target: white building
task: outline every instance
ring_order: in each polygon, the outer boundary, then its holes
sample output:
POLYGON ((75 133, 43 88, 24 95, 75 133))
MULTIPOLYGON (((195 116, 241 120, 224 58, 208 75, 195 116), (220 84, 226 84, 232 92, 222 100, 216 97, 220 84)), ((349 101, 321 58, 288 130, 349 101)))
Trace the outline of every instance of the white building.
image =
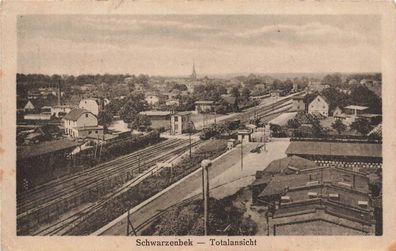
POLYGON ((193 126, 192 122, 191 121, 191 112, 177 112, 179 113, 172 114, 171 117, 171 134, 182 134, 187 131, 188 131, 189 128, 193 126))
POLYGON ((31 101, 29 100, 24 107, 24 110, 34 110, 35 108, 35 107, 31 101))
POLYGON ((100 113, 98 112, 104 109, 104 107, 110 102, 106 99, 92 98, 88 98, 86 99, 82 99, 79 104, 79 108, 87 110, 91 112, 96 116, 100 113))
POLYGON ((308 113, 311 114, 320 114, 326 117, 328 117, 329 109, 329 103, 325 98, 320 95, 318 95, 314 100, 309 103, 308 109, 308 113))
POLYGON ((76 108, 71 111, 63 118, 64 122, 65 133, 73 138, 99 137, 103 135, 103 127, 98 125, 98 121, 96 116, 91 112, 87 110, 83 109, 76 108))
POLYGON ((159 103, 159 97, 156 95, 149 95, 145 97, 146 102, 150 105, 155 105, 159 103))

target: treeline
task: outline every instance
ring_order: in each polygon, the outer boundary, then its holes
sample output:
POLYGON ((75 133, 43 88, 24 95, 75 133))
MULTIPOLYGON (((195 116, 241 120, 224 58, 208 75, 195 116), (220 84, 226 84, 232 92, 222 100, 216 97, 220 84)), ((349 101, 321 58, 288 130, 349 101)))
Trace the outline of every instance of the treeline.
POLYGON ((63 85, 76 85, 81 86, 87 84, 91 84, 98 85, 103 83, 110 84, 121 84, 125 83, 125 79, 131 78, 131 82, 138 82, 147 83, 149 79, 148 75, 141 74, 136 76, 128 74, 98 74, 94 75, 86 74, 76 76, 70 75, 61 75, 55 74, 51 75, 39 74, 27 74, 17 73, 16 79, 18 84, 34 85, 34 87, 43 87, 54 86, 61 80, 63 85))

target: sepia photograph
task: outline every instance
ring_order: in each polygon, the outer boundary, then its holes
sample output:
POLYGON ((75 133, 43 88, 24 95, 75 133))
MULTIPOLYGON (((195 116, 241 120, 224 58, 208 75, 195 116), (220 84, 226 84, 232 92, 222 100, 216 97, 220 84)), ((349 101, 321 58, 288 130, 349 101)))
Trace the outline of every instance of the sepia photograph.
POLYGON ((16 104, 16 230, 18 236, 239 236, 295 236, 364 235, 379 236, 383 235, 382 196, 382 124, 381 17, 377 15, 263 15, 18 15, 16 27, 17 45, 16 104))
POLYGON ((382 118, 381 19, 378 15, 262 15, 17 15, 16 131, 16 230, 18 236, 103 236, 200 236, 369 235, 382 236, 382 118))

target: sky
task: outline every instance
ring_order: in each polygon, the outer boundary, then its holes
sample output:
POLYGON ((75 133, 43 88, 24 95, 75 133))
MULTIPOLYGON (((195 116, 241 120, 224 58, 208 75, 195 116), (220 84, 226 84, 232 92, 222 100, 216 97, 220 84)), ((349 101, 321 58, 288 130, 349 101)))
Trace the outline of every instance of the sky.
POLYGON ((318 15, 314 16, 280 15, 123 15, 30 15, 18 17, 17 24, 18 49, 17 64, 18 73, 69 74, 144 74, 170 76, 175 75, 182 76, 191 74, 193 61, 199 76, 218 74, 253 73, 340 72, 381 72, 381 30, 380 17, 372 15, 318 15))

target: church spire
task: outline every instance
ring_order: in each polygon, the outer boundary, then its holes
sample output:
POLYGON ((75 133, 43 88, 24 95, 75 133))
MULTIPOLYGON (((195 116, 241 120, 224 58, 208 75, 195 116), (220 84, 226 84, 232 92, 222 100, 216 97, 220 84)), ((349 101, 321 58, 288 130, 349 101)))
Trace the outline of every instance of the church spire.
POLYGON ((196 80, 197 79, 197 75, 195 69, 195 63, 193 60, 193 65, 192 70, 191 79, 196 80))

